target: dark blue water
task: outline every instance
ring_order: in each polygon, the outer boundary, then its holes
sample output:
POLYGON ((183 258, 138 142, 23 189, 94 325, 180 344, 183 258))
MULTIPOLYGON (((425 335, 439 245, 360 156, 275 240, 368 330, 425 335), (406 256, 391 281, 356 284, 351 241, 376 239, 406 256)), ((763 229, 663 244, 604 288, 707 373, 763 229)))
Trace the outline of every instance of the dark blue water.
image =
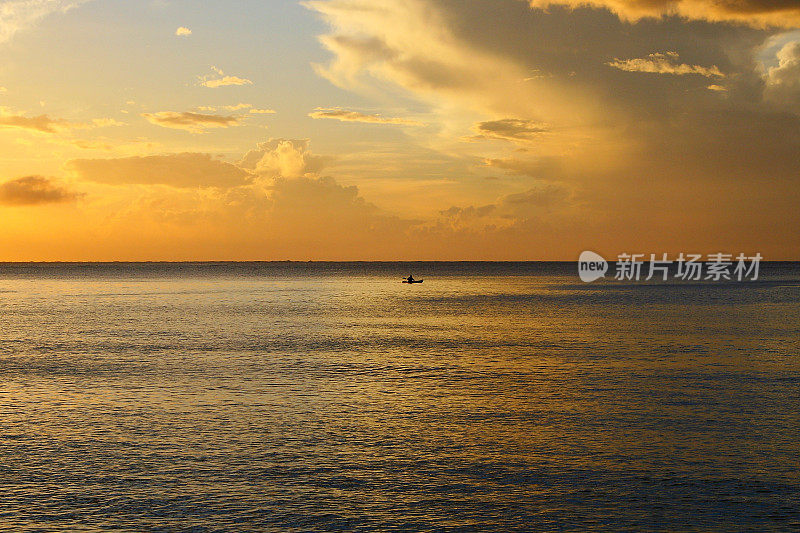
POLYGON ((580 283, 574 263, 235 263, 151 264, 0 264, 0 529, 19 531, 278 531, 329 530, 661 531, 790 531, 800 529, 800 363, 800 263, 765 264, 758 282, 580 283), (411 286, 399 283, 410 272, 426 282, 411 286))

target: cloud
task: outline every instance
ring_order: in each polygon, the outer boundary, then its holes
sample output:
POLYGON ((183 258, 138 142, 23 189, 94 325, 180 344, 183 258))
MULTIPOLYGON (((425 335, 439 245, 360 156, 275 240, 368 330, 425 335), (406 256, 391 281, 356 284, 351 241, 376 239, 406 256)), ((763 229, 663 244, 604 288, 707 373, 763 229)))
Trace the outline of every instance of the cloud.
POLYGON ((238 163, 240 167, 264 176, 292 178, 316 176, 333 158, 329 156, 321 156, 312 154, 309 147, 311 142, 307 139, 272 139, 263 143, 259 143, 257 148, 246 153, 242 160, 238 163))
MULTIPOLYGON (((251 167, 258 172, 252 179, 224 188, 209 189, 140 187, 125 192, 126 203, 118 206, 114 214, 104 221, 102 244, 91 243, 108 253, 127 248, 128 243, 140 241, 142 235, 148 235, 145 254, 168 259, 187 259, 204 257, 285 259, 301 257, 337 259, 367 258, 378 255, 388 259, 396 250, 398 240, 409 243, 405 232, 414 222, 385 212, 363 198, 357 187, 339 184, 334 178, 317 174, 326 158, 311 153, 307 140, 271 139, 246 155, 239 165, 251 167)), ((177 178, 182 172, 171 166, 175 159, 172 155, 168 170, 158 173, 152 160, 128 158, 108 163, 126 168, 126 175, 114 180, 119 186, 130 177, 128 166, 132 163, 139 167, 145 164, 152 176, 168 174, 177 178)), ((199 167, 214 165, 216 160, 190 155, 199 167)), ((108 168, 99 166, 91 170, 91 177, 101 178, 108 175, 108 168)))
POLYGON ((220 78, 216 79, 205 80, 200 84, 206 87, 212 88, 216 88, 226 86, 233 86, 250 85, 253 83, 251 80, 234 76, 225 76, 220 78))
POLYGON ((419 126, 423 125, 420 121, 395 117, 385 117, 375 114, 367 114, 356 111, 345 110, 340 108, 326 108, 318 107, 307 116, 316 119, 331 119, 346 122, 357 122, 379 124, 410 125, 419 126))
POLYGON ((252 104, 240 103, 239 104, 222 106, 224 107, 221 108, 224 109, 228 111, 236 111, 244 109, 248 109, 252 108, 252 104))
POLYGON ((92 119, 90 127, 102 128, 107 127, 111 127, 126 126, 127 124, 123 122, 118 121, 112 118, 100 118, 98 119, 92 119))
POLYGON ((800 41, 793 41, 784 45, 777 53, 778 65, 768 69, 765 78, 766 85, 765 92, 765 97, 768 101, 781 107, 800 114, 800 41))
POLYGON ((487 121, 479 123, 473 126, 478 135, 471 137, 474 139, 498 139, 516 142, 523 142, 532 140, 548 132, 549 128, 545 125, 535 121, 513 118, 509 118, 499 120, 487 121))
POLYGON ((223 71, 216 67, 212 67, 214 75, 199 76, 200 85, 210 88, 217 88, 227 86, 232 86, 253 85, 252 81, 248 79, 235 76, 231 76, 225 75, 223 71))
POLYGON ((528 176, 543 180, 563 179, 564 169, 559 157, 543 157, 523 159, 517 157, 499 158, 485 158, 482 163, 488 167, 501 169, 512 175, 528 176))
POLYGON ((763 27, 771 26, 782 27, 800 27, 800 6, 793 0, 677 0, 529 0, 532 8, 545 9, 557 5, 579 8, 589 6, 610 10, 625 21, 635 21, 645 18, 661 18, 675 16, 690 20, 701 20, 715 22, 726 22, 763 27))
POLYGON ((5 0, 0 5, 0 45, 12 39, 15 34, 32 26, 41 19, 53 13, 65 12, 90 0, 5 0))
POLYGON ((19 115, 0 115, 0 128, 16 128, 51 134, 61 130, 69 129, 71 124, 67 121, 62 119, 52 119, 47 115, 41 115, 33 117, 27 117, 19 115))
POLYGON ((239 186, 248 182, 251 174, 238 166, 214 158, 208 154, 196 153, 181 153, 176 154, 106 159, 77 159, 67 162, 66 168, 75 173, 76 177, 82 180, 115 185, 128 184, 154 185, 159 184, 182 188, 213 187, 225 188, 239 186))
POLYGON ((462 207, 454 206, 440 212, 446 226, 452 229, 493 230, 497 228, 513 228, 525 230, 527 224, 552 214, 554 210, 563 209, 568 206, 572 195, 570 188, 562 183, 535 181, 533 186, 524 191, 503 196, 494 203, 480 206, 472 206, 462 207))
MULTIPOLYGON (((760 64, 765 46, 784 31, 762 27, 768 13, 790 16, 797 2, 727 2, 597 1, 533 2, 547 11, 517 0, 410 0, 401 3, 384 0, 329 0, 304 3, 321 15, 329 30, 319 38, 332 57, 316 71, 341 88, 384 95, 390 105, 407 106, 407 98, 429 108, 425 119, 444 141, 469 134, 515 141, 510 150, 484 143, 463 143, 458 153, 519 177, 496 182, 495 187, 525 186, 531 178, 566 182, 574 193, 569 202, 583 202, 585 217, 598 219, 592 238, 606 242, 685 246, 689 243, 748 243, 780 250, 793 238, 784 221, 800 222, 788 199, 796 200, 800 173, 800 117, 786 112, 794 109, 793 70, 794 52, 787 48, 771 75, 760 64), (623 74, 606 64, 616 58, 622 68, 669 73, 673 75, 623 74), (530 128, 515 122, 503 122, 503 116, 531 124, 530 128), (708 89, 709 85, 725 86, 725 93, 708 89)), ((528 238, 557 250, 563 243, 590 239, 580 223, 573 234, 561 219, 548 233, 528 225, 528 238)), ((458 190, 488 191, 465 176, 458 190)), ((788 18, 777 22, 786 27, 788 18)))
POLYGON ((710 67, 705 67, 697 65, 691 65, 678 63, 679 55, 675 52, 668 52, 664 53, 654 53, 650 54, 645 58, 637 58, 624 60, 616 59, 605 64, 624 71, 664 74, 685 75, 694 74, 709 77, 726 77, 714 64, 710 67))
POLYGON ((0 107, 0 128, 14 128, 38 132, 41 133, 52 134, 67 130, 101 128, 113 126, 123 126, 127 124, 109 118, 97 118, 88 123, 84 123, 70 122, 64 119, 56 118, 51 118, 45 114, 32 117, 11 113, 7 108, 0 107))
POLYGON ((192 34, 192 30, 186 27, 180 26, 182 27, 177 28, 176 32, 175 33, 176 36, 188 36, 192 34))
POLYGON ((189 112, 181 112, 163 111, 165 112, 147 113, 140 115, 153 124, 166 128, 181 129, 196 133, 201 132, 209 128, 225 128, 237 125, 241 122, 241 117, 233 116, 226 116, 205 114, 189 112))
POLYGON ((47 177, 32 175, 11 180, 0 184, 0 204, 10 206, 25 206, 71 202, 82 196, 63 187, 56 185, 54 181, 47 177))
MULTIPOLYGON (((239 103, 240 104, 226 105, 222 106, 219 108, 227 111, 239 111, 246 110, 246 113, 251 114, 275 114, 276 112, 271 109, 266 109, 254 108, 251 104, 239 103)), ((210 112, 216 112, 218 108, 214 106, 199 106, 197 109, 201 111, 210 112)))
POLYGON ((547 103, 547 94, 542 94, 535 100, 522 97, 527 91, 517 82, 529 76, 530 72, 504 57, 471 45, 453 34, 446 10, 423 0, 394 1, 390 0, 341 0, 323 1, 311 0, 302 4, 321 15, 331 28, 331 33, 320 37, 321 44, 335 56, 328 65, 315 64, 316 72, 339 87, 375 94, 386 94, 386 83, 393 83, 410 91, 416 96, 435 105, 453 106, 453 101, 465 102, 469 107, 482 110, 510 109, 521 105, 532 115, 534 110, 547 103))

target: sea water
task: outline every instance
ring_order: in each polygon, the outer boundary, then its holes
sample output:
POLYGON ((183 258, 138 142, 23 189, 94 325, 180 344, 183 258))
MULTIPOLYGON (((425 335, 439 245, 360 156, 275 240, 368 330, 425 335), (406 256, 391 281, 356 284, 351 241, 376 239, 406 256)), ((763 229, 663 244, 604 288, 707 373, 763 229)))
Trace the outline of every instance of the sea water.
POLYGON ((580 282, 575 263, 287 263, 0 264, 0 529, 18 531, 292 531, 315 530, 679 531, 784 531, 800 529, 800 264, 765 264, 758 282, 580 282), (414 285, 400 283, 409 273, 425 282, 414 285))

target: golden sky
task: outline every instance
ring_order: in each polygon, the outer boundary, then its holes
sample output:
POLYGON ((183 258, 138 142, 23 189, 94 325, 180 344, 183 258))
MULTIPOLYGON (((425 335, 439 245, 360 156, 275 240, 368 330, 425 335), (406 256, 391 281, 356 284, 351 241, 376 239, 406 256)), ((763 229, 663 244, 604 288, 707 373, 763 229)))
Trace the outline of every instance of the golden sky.
POLYGON ((767 259, 800 259, 800 7, 795 1, 731 0, 403 0, 223 1, 0 0, 0 260, 463 260, 572 260, 587 248, 611 257, 620 253, 760 253, 767 259))

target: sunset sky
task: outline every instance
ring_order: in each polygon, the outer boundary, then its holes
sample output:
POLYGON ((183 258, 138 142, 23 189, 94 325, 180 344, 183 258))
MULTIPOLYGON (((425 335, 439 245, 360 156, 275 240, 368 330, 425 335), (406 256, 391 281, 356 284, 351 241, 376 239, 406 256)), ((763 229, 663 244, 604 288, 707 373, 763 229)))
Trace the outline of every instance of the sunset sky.
POLYGON ((767 259, 800 259, 800 7, 796 1, 735 0, 323 0, 151 1, 71 0, 0 0, 0 260, 390 260, 395 259, 572 260, 587 248, 612 257, 619 253, 760 253, 767 259))

